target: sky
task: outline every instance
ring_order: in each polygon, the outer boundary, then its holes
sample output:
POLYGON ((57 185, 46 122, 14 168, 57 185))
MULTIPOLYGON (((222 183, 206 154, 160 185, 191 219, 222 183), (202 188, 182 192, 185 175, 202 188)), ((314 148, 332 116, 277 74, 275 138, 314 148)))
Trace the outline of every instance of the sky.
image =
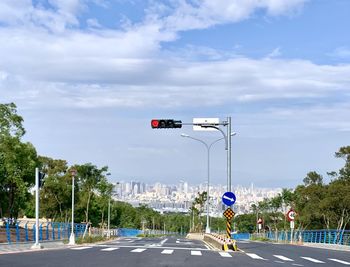
MULTIPOLYGON (((0 0, 0 103, 15 102, 27 130, 24 140, 33 143, 40 155, 66 160, 71 164, 92 163, 100 167, 107 165, 111 173, 111 182, 135 180, 148 183, 158 182, 175 184, 184 179, 191 184, 205 183, 207 179, 207 154, 204 145, 194 140, 181 137, 183 133, 210 143, 222 137, 220 132, 194 132, 191 125, 185 125, 180 129, 151 129, 150 119, 162 118, 179 120, 190 124, 194 118, 218 118, 222 121, 232 117, 232 131, 237 133, 232 139, 232 186, 254 184, 260 187, 282 187, 293 188, 300 183, 309 171, 317 171, 329 182, 327 172, 336 171, 344 165, 343 161, 334 157, 334 153, 342 146, 350 145, 350 0, 166 0, 0 0)), ((211 147, 210 183, 226 185, 226 152, 221 140, 211 147)))

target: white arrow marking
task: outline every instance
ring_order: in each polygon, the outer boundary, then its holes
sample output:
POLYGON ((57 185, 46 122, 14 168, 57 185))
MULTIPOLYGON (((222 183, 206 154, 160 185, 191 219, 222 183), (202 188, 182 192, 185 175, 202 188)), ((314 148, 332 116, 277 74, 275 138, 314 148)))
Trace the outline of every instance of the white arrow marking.
POLYGON ((228 196, 224 195, 223 198, 231 201, 232 203, 234 200, 234 198, 229 198, 228 196))

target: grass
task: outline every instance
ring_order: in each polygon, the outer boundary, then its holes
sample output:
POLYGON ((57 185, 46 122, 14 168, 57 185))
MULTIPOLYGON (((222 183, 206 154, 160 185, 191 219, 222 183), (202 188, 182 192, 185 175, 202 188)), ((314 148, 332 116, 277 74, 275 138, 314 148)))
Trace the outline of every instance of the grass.
POLYGON ((250 240, 255 241, 260 241, 267 242, 272 241, 270 239, 263 237, 256 237, 252 236, 250 239, 250 240))

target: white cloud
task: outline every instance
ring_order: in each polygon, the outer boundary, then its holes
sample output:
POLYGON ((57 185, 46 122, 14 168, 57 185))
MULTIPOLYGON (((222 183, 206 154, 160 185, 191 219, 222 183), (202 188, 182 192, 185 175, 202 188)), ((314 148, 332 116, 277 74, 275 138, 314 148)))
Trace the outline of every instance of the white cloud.
MULTIPOLYGON (((219 24, 231 23, 244 20, 250 17, 258 10, 266 10, 267 15, 274 16, 289 14, 300 10, 307 0, 291 0, 287 1, 283 0, 251 0, 247 1, 235 0, 218 0, 214 1, 210 0, 203 0, 193 1, 180 0, 172 2, 175 7, 173 12, 170 11, 170 16, 169 13, 169 8, 163 8, 165 15, 162 20, 164 21, 164 28, 176 31, 181 31, 193 29, 204 29, 219 24)), ((159 7, 150 9, 151 13, 156 11, 158 15, 160 11, 159 7)), ((157 15, 153 14, 152 19, 157 15)))
POLYGON ((278 48, 275 48, 272 52, 267 55, 267 58, 272 58, 281 56, 281 54, 280 47, 276 47, 278 48))

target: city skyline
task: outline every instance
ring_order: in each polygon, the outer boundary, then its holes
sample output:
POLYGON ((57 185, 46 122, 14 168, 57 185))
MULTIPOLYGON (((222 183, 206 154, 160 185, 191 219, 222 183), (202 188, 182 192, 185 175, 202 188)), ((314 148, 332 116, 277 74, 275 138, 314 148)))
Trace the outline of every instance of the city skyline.
MULTIPOLYGON (((114 183, 114 189, 112 194, 114 199, 119 201, 123 201, 128 203, 135 207, 139 207, 141 205, 145 205, 161 213, 174 212, 188 213, 189 212, 195 198, 201 193, 207 190, 207 184, 202 184, 192 185, 185 181, 180 181, 179 183, 170 185, 160 183, 148 184, 136 181, 122 182, 114 183)), ((236 196, 236 202, 232 208, 238 215, 243 214, 250 213, 252 204, 257 205, 259 201, 262 201, 267 198, 271 198, 282 192, 282 188, 259 188, 251 184, 249 187, 237 186, 232 190, 236 196)), ((226 208, 222 201, 222 196, 227 190, 225 185, 210 185, 209 198, 209 213, 211 217, 222 217, 222 213, 226 208)), ((204 202, 203 213, 205 214, 207 202, 204 202)))
MULTIPOLYGON (((99 167, 108 165, 112 181, 137 178, 146 182, 187 180, 197 184, 207 179, 206 151, 203 144, 181 137, 182 132, 210 143, 222 137, 220 132, 194 132, 189 124, 179 129, 151 129, 151 119, 175 119, 190 124, 194 118, 232 118, 232 131, 238 133, 232 139, 232 185, 253 183, 259 186, 295 188, 311 170, 322 174, 326 183, 332 179, 326 173, 336 171, 343 166, 344 161, 333 156, 340 147, 349 145, 350 120, 350 37, 348 33, 350 1, 344 0, 261 0, 243 1, 141 0, 125 1, 103 0, 2 0, 0 6, 0 103, 14 102, 26 130, 23 140, 33 143, 39 155, 67 160, 70 165, 91 163, 99 167)), ((210 175, 212 183, 226 183, 226 153, 223 142, 218 142, 211 148, 210 175)))

